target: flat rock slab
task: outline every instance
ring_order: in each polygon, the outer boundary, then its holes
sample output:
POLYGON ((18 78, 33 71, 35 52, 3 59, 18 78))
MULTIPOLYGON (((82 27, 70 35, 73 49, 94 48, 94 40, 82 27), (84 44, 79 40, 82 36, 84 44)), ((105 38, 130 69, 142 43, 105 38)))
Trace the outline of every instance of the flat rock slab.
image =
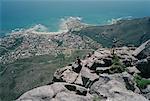
POLYGON ((93 98, 93 96, 87 92, 87 89, 83 87, 77 85, 66 83, 54 83, 54 84, 43 86, 36 88, 25 93, 16 100, 17 101, 91 101, 93 98))

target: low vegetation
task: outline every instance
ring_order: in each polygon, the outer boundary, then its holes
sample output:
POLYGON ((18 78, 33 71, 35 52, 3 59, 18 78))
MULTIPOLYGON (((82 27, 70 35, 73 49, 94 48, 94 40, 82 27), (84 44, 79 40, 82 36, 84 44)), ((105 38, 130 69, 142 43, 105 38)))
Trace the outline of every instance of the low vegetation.
POLYGON ((137 46, 144 42, 150 38, 150 30, 149 26, 150 20, 149 22, 149 17, 145 18, 141 18, 130 20, 126 20, 118 21, 118 23, 117 24, 101 26, 93 26, 87 27, 83 29, 79 32, 77 33, 82 36, 84 35, 89 37, 95 41, 101 44, 105 47, 112 47, 113 43, 113 39, 116 38, 118 39, 118 42, 119 46, 122 46, 131 44, 137 46))
POLYGON ((100 97, 95 95, 93 99, 93 101, 100 101, 100 97))
POLYGON ((45 85, 50 83, 53 78, 53 74, 56 70, 57 69, 67 65, 67 64, 73 62, 71 61, 75 61, 75 60, 78 55, 81 59, 82 58, 88 53, 92 51, 90 50, 86 50, 88 51, 82 50, 74 50, 70 55, 66 57, 66 55, 62 53, 56 56, 52 55, 48 55, 34 56, 29 58, 23 59, 18 60, 12 63, 4 65, 0 69, 1 73, 2 72, 4 73, 0 74, 0 95, 2 99, 2 101, 10 101, 14 100, 20 96, 20 95, 29 90, 39 86, 45 85))
POLYGON ((113 74, 114 73, 121 73, 125 71, 125 65, 122 64, 124 63, 121 63, 117 55, 113 55, 112 64, 111 69, 108 71, 113 74))
POLYGON ((137 74, 137 75, 134 76, 135 82, 136 82, 138 87, 142 89, 146 88, 148 84, 149 86, 150 84, 150 80, 142 78, 141 76, 137 74))

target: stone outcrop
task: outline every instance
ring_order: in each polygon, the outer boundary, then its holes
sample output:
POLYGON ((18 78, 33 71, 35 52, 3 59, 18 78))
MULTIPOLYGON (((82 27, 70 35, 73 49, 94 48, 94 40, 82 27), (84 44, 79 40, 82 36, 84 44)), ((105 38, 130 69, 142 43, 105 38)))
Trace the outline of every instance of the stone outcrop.
POLYGON ((126 87, 120 82, 116 80, 108 80, 109 79, 108 77, 107 81, 106 80, 104 84, 100 84, 101 81, 99 81, 94 84, 93 85, 91 89, 91 93, 97 93, 99 97, 100 95, 102 99, 105 99, 101 101, 149 101, 141 95, 134 93, 131 91, 126 89, 126 87))
MULTIPOLYGON (((149 97, 149 87, 141 92, 141 89, 139 89, 134 79, 135 74, 143 73, 143 71, 142 70, 138 68, 140 64, 147 63, 148 59, 150 58, 146 57, 147 60, 139 60, 135 55, 137 51, 135 48, 131 47, 119 47, 121 48, 116 48, 113 50, 115 54, 112 54, 112 49, 108 49, 102 48, 89 55, 84 59, 82 60, 78 58, 75 62, 63 68, 58 69, 54 74, 53 83, 50 85, 39 87, 34 89, 27 92, 17 99, 17 101, 29 101, 27 100, 36 101, 93 101, 95 98, 95 96, 100 98, 100 101, 148 101, 149 97), (146 92, 146 96, 141 94, 142 92, 146 92), (113 73, 112 70, 116 70, 113 73)), ((139 50, 138 53, 139 55, 139 50)))
POLYGON ((66 83, 55 83, 51 85, 42 86, 29 91, 24 94, 18 99, 15 101, 91 101, 92 99, 92 95, 88 93, 87 89, 83 87, 77 85, 66 83))
POLYGON ((144 77, 149 78, 150 76, 150 67, 149 69, 150 65, 150 40, 147 41, 137 48, 133 53, 134 56, 139 59, 136 63, 137 68, 139 69, 144 77))
POLYGON ((127 67, 127 69, 128 73, 134 75, 132 74, 137 74, 142 73, 134 66, 132 67, 127 67))
POLYGON ((150 56, 150 39, 144 43, 133 52, 133 55, 140 59, 143 59, 149 56, 150 56))
POLYGON ((56 82, 66 82, 71 83, 75 82, 75 81, 78 76, 78 74, 71 69, 70 66, 67 66, 67 67, 59 69, 54 73, 54 77, 53 81, 56 82))
POLYGON ((150 85, 148 85, 147 88, 143 89, 142 90, 143 94, 146 98, 150 100, 150 85))
POLYGON ((150 78, 150 58, 149 57, 138 61, 137 60, 136 67, 142 72, 140 73, 144 76, 142 77, 149 78, 150 78))

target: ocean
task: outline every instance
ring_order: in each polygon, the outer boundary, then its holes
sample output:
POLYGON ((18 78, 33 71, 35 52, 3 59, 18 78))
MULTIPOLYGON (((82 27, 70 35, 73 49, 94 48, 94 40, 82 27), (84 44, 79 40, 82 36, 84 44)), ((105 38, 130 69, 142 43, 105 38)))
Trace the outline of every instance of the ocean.
POLYGON ((150 1, 143 1, 145 0, 137 1, 101 1, 103 0, 97 1, 68 1, 55 1, 41 0, 35 1, 29 0, 25 1, 25 0, 20 1, 10 0, 3 0, 2 2, 1 0, 0 15, 1 21, 0 23, 1 27, 0 32, 0 36, 4 35, 8 33, 17 28, 28 28, 37 24, 41 24, 46 26, 49 30, 50 31, 58 31, 59 29, 60 19, 70 17, 70 16, 75 17, 81 17, 83 22, 86 23, 96 25, 108 24, 111 19, 116 19, 121 17, 123 18, 130 17, 134 18, 150 16, 150 1))

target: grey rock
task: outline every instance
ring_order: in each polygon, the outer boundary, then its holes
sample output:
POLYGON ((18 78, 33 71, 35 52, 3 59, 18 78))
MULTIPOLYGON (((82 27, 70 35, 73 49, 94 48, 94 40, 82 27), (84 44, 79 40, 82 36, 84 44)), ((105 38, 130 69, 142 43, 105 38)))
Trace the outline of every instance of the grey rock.
POLYGON ((74 83, 76 80, 79 74, 73 71, 71 66, 69 66, 56 70, 56 72, 54 74, 54 79, 53 80, 54 82, 61 81, 70 83, 74 83))
POLYGON ((70 93, 64 92, 60 92, 62 93, 58 93, 55 98, 54 98, 50 101, 92 101, 93 98, 92 97, 90 94, 86 96, 83 96, 77 95, 71 92, 70 93))
POLYGON ((104 73, 108 73, 108 71, 109 71, 111 67, 97 67, 96 70, 96 72, 101 74, 104 73))
POLYGON ((141 72, 134 66, 132 67, 127 67, 128 74, 129 73, 133 75, 134 74, 139 74, 141 72))
POLYGON ((109 49, 103 48, 102 48, 98 49, 98 50, 94 52, 94 56, 99 59, 104 59, 105 58, 112 57, 111 52, 111 50, 109 49))
POLYGON ((141 72, 142 76, 142 77, 149 78, 150 78, 150 67, 149 69, 150 65, 150 59, 149 58, 145 58, 145 59, 140 60, 136 62, 136 65, 137 69, 141 72))
POLYGON ((108 67, 112 65, 112 59, 110 58, 105 58, 101 60, 98 60, 100 59, 95 60, 92 66, 88 68, 90 68, 92 70, 96 70, 97 67, 108 67))
POLYGON ((148 40, 136 49, 133 53, 133 55, 139 59, 143 59, 149 56, 150 56, 150 39, 148 40))
POLYGON ((146 98, 150 100, 150 85, 148 85, 147 88, 141 90, 143 94, 146 98))
POLYGON ((90 87, 93 82, 99 78, 99 76, 95 73, 91 73, 93 72, 89 69, 85 67, 83 67, 81 71, 81 78, 82 76, 83 85, 88 88, 89 87, 90 87))
POLYGON ((90 68, 94 63, 96 58, 95 57, 91 57, 89 58, 88 58, 82 61, 84 67, 86 67, 90 68))
POLYGON ((132 55, 132 54, 134 50, 133 50, 129 47, 119 47, 121 48, 117 48, 115 49, 115 53, 120 59, 120 61, 127 67, 135 65, 133 64, 138 60, 133 56, 132 55))
POLYGON ((150 99, 150 92, 142 95, 145 96, 149 101, 150 99))
POLYGON ((125 66, 128 67, 133 65, 132 62, 132 60, 130 59, 125 59, 122 61, 125 66))
POLYGON ((130 90, 127 89, 126 86, 121 77, 121 74, 117 75, 119 74, 115 75, 105 75, 107 74, 103 75, 103 77, 101 74, 101 76, 99 80, 100 81, 97 81, 92 85, 90 90, 91 94, 94 93, 98 94, 104 101, 149 101, 146 98, 139 94, 135 93, 130 90), (115 77, 117 78, 114 78, 115 77))
POLYGON ((93 96, 87 92, 87 89, 83 87, 77 85, 66 83, 53 83, 55 84, 44 86, 42 86, 29 91, 25 93, 16 100, 17 101, 52 101, 50 100, 55 101, 71 101, 69 100, 74 101, 91 101, 93 96))
POLYGON ((143 93, 149 93, 150 91, 150 85, 148 85, 147 88, 143 89, 142 90, 143 93))

